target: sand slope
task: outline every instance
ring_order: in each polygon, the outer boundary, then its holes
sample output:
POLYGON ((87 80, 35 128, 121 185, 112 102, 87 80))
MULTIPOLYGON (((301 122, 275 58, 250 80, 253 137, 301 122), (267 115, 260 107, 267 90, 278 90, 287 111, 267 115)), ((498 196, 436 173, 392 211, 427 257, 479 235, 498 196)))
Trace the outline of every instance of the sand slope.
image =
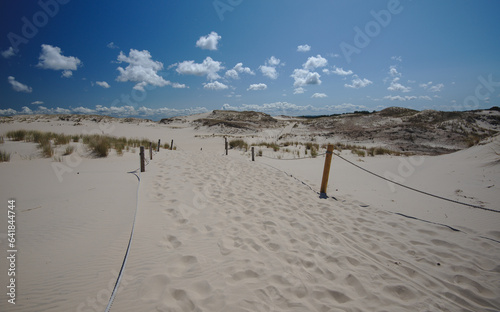
POLYGON ((142 174, 136 230, 126 271, 126 283, 116 298, 112 311, 497 311, 500 306, 500 293, 498 285, 500 278, 500 247, 498 243, 439 226, 408 219, 352 200, 319 199, 318 195, 305 185, 279 171, 260 164, 209 153, 194 153, 178 151, 162 151, 142 174))

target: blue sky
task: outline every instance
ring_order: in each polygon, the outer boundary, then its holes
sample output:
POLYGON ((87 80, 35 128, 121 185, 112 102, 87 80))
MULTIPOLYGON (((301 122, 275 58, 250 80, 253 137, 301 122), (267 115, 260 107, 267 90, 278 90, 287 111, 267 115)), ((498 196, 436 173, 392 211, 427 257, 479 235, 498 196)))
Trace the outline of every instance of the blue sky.
POLYGON ((83 1, 59 0, 24 1, 7 0, 0 2, 0 93, 0 115, 27 113, 91 113, 118 116, 138 116, 152 119, 203 112, 216 109, 256 110, 272 114, 301 115, 342 113, 357 110, 379 110, 393 105, 417 109, 462 110, 499 106, 500 100, 500 2, 493 0, 471 1, 452 0, 434 1, 385 0, 369 1, 345 0, 214 0, 83 1))

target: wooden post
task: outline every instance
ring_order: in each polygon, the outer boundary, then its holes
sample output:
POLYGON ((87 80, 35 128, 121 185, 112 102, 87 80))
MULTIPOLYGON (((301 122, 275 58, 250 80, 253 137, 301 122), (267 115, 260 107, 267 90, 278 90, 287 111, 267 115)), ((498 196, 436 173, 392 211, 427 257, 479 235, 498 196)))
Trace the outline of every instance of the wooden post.
POLYGON ((252 145, 251 149, 252 157, 252 161, 255 161, 254 147, 252 145))
POLYGON ((161 151, 160 150, 160 144, 161 140, 159 138, 157 148, 157 152, 161 151))
POLYGON ((227 137, 225 137, 225 154, 228 155, 228 144, 227 137))
POLYGON ((333 151, 334 146, 330 144, 329 144, 327 148, 327 149, 324 168, 323 175, 320 192, 320 195, 325 196, 326 196, 327 185, 328 183, 330 170, 331 162, 333 151))
POLYGON ((152 149, 152 142, 150 142, 149 150, 150 160, 154 159, 153 158, 152 149))
POLYGON ((171 141, 170 150, 173 150, 173 138, 171 141))
POLYGON ((140 146, 140 162, 141 172, 145 172, 145 167, 144 146, 140 146))

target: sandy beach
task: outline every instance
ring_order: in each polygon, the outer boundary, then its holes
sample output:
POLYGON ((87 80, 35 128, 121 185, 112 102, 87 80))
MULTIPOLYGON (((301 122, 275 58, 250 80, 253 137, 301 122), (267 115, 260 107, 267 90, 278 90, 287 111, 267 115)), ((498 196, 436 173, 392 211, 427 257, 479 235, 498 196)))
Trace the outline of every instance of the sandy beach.
MULTIPOLYGON (((440 155, 381 155, 361 157, 350 150, 335 150, 327 192, 328 198, 320 198, 319 193, 326 150, 320 146, 314 159, 304 145, 311 140, 306 128, 293 119, 279 119, 282 124, 252 130, 231 126, 208 126, 197 120, 209 117, 208 113, 160 123, 150 121, 113 119, 96 121, 86 118, 80 121, 29 116, 0 124, 0 135, 5 137, 0 149, 10 154, 10 161, 0 163, 2 211, 0 218, 0 248, 5 252, 0 261, 0 284, 9 290, 9 269, 8 200, 15 199, 16 276, 16 305, 9 304, 7 294, 0 302, 0 311, 105 311, 116 283, 133 230, 127 262, 110 311, 498 311, 500 307, 500 217, 499 210, 500 166, 498 160, 500 138, 493 136, 469 148, 458 147, 456 152, 440 155), (112 148, 106 158, 93 157, 82 141, 67 143, 75 149, 70 155, 62 156, 65 146, 56 147, 54 157, 43 159, 35 143, 13 141, 4 136, 9 131, 20 129, 79 135, 96 134, 174 143, 174 150, 161 148, 147 164, 145 172, 139 174, 139 148, 132 147, 121 154, 112 148), (231 139, 243 139, 263 154, 252 163, 250 150, 234 148, 225 156, 224 135, 231 139), (355 167, 344 159, 376 174, 418 190, 466 204, 457 204, 400 187, 355 167), (301 144, 280 147, 279 151, 257 144, 262 141, 279 142, 285 136, 301 144)), ((334 137, 316 136, 318 145, 339 142, 334 137)), ((358 144, 390 146, 379 140, 365 141, 358 144)))

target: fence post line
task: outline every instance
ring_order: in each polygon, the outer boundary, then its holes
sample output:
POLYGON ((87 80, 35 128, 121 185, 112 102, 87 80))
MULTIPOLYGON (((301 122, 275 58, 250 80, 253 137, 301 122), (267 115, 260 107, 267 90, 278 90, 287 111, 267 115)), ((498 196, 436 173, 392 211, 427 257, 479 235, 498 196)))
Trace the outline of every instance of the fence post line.
POLYGON ((152 142, 150 142, 149 149, 150 160, 154 159, 153 158, 152 147, 152 142))
POLYGON ((171 141, 170 150, 173 150, 173 138, 171 141))
POLYGON ((160 150, 160 144, 161 140, 159 138, 157 148, 157 152, 161 151, 160 150))
POLYGON ((255 161, 254 147, 252 145, 251 149, 252 157, 252 161, 255 161))
POLYGON ((225 154, 228 155, 228 141, 226 136, 225 139, 225 154))
POLYGON ((331 144, 329 144, 327 148, 327 149, 324 168, 322 181, 321 185, 320 194, 322 196, 326 196, 327 185, 328 183, 332 157, 333 153, 333 148, 335 147, 331 144))
POLYGON ((145 167, 144 146, 140 146, 140 162, 141 172, 145 172, 145 167))

